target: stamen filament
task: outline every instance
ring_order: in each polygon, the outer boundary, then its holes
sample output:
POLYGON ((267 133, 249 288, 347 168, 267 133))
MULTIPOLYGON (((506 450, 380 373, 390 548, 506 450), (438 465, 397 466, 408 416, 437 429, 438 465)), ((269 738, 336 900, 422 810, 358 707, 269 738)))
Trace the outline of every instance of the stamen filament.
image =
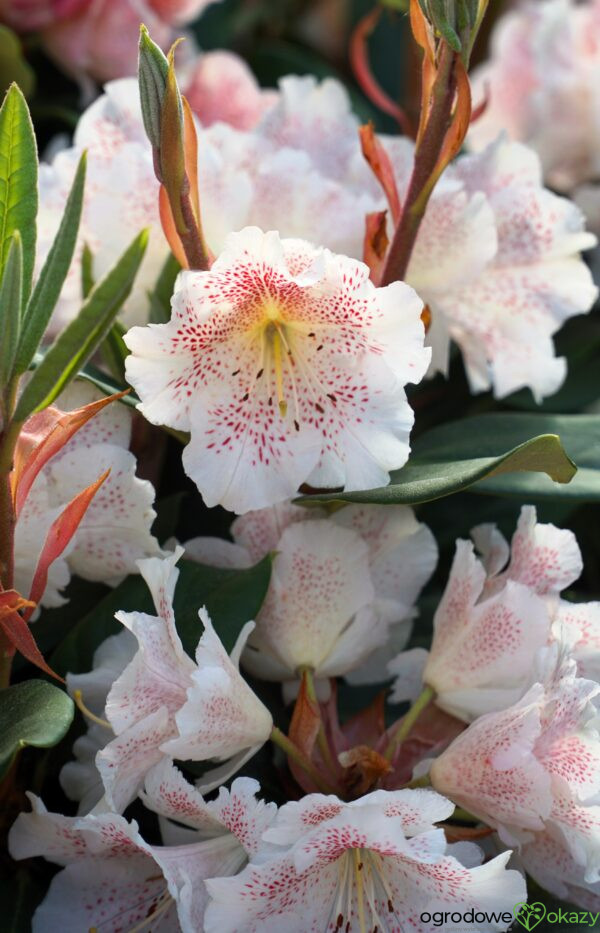
POLYGON ((111 731, 112 731, 112 727, 108 721, 95 715, 84 703, 81 689, 76 689, 73 694, 73 699, 76 706, 85 717, 95 723, 111 731))

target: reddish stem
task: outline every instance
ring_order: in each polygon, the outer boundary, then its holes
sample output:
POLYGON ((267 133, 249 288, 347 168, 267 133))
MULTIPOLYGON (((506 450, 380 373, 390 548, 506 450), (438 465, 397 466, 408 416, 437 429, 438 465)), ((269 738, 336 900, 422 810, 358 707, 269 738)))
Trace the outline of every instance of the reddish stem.
POLYGON ((381 285, 386 285, 405 278, 419 228, 430 196, 429 183, 437 164, 451 120, 456 91, 456 54, 443 42, 440 55, 439 68, 432 91, 432 104, 423 134, 415 152, 415 162, 400 221, 396 228, 383 271, 381 285))

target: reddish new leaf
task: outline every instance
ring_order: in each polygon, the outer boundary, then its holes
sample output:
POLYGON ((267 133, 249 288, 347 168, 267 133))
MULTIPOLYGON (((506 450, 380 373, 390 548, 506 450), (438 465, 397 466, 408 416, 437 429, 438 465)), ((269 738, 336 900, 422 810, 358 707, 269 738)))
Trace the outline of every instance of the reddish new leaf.
POLYGON ((19 610, 25 609, 31 612, 36 605, 30 601, 25 599, 15 590, 0 591, 0 627, 13 649, 12 653, 18 651, 29 661, 49 675, 57 679, 63 681, 47 664, 37 645, 28 625, 24 618, 19 614, 19 610))
MULTIPOLYGON (((31 587, 30 598, 35 604, 40 601, 47 584, 49 567, 63 552, 74 535, 90 504, 98 490, 111 471, 107 470, 99 479, 81 492, 68 504, 49 529, 36 569, 31 587)), ((32 613, 32 609, 28 609, 25 614, 25 620, 29 619, 32 613)))
MULTIPOLYGON (((312 761, 316 742, 321 726, 321 719, 318 705, 309 697, 308 690, 307 675, 303 674, 288 733, 290 740, 312 761)), ((297 765, 292 759, 288 758, 289 767, 295 779, 305 792, 312 793, 318 790, 315 784, 302 768, 297 765)))
POLYGON ((397 225, 400 219, 401 206, 392 164, 389 156, 374 131, 373 124, 369 123, 360 127, 359 131, 362 153, 380 184, 386 196, 394 225, 397 225))
POLYGON ((129 389, 91 403, 75 410, 65 412, 53 406, 33 415, 26 421, 20 434, 15 453, 11 482, 16 516, 19 516, 31 488, 38 474, 53 456, 57 454, 86 423, 112 401, 119 399, 130 391, 129 389))

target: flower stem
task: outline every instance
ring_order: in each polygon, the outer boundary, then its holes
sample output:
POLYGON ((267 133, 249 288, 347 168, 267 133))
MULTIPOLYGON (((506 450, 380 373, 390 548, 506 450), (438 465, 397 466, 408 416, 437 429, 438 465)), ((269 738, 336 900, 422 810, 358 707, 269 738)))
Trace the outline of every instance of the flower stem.
POLYGON ((433 187, 431 183, 450 123, 456 92, 456 53, 443 41, 440 54, 438 72, 432 91, 432 104, 424 131, 415 151, 413 171, 402 210, 402 214, 389 249, 380 284, 384 286, 396 281, 404 281, 420 225, 433 187))
POLYGON ((413 726, 422 712, 434 698, 436 692, 430 687, 426 685, 421 693, 407 713, 400 722, 389 743, 385 753, 385 757, 389 762, 393 759, 398 748, 411 732, 413 726))
POLYGON ((309 775, 316 785, 323 793, 330 794, 335 794, 335 790, 323 777, 307 756, 286 736, 277 727, 273 727, 270 737, 271 741, 282 749, 282 751, 309 775))

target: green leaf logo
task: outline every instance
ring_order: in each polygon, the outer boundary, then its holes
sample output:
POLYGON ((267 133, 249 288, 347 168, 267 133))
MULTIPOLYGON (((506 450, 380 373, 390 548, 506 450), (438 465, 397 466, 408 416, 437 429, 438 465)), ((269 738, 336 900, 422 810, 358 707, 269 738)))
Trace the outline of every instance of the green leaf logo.
POLYGON ((533 931, 544 918, 546 914, 546 906, 540 902, 529 904, 523 902, 516 905, 513 911, 515 918, 527 931, 533 931))

